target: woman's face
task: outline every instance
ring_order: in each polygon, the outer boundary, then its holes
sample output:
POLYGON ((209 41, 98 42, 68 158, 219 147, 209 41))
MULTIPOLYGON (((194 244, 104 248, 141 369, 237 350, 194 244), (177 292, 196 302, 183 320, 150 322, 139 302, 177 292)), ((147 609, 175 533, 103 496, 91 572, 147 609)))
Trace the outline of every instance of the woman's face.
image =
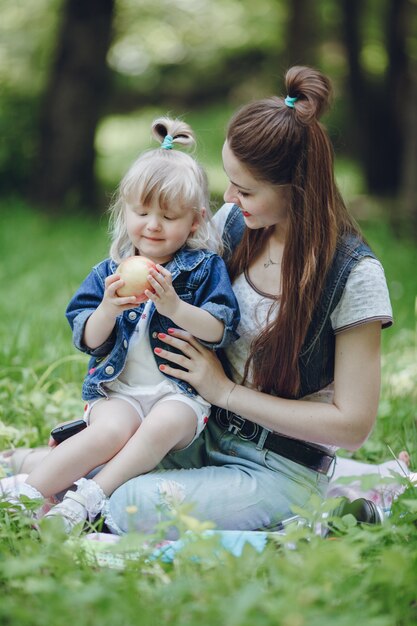
POLYGON ((242 163, 235 157, 226 140, 223 147, 222 154, 224 169, 229 180, 229 184, 224 194, 224 201, 240 206, 247 228, 256 229, 279 225, 284 226, 287 220, 290 203, 290 196, 291 190, 290 185, 273 185, 267 182, 256 179, 242 163))

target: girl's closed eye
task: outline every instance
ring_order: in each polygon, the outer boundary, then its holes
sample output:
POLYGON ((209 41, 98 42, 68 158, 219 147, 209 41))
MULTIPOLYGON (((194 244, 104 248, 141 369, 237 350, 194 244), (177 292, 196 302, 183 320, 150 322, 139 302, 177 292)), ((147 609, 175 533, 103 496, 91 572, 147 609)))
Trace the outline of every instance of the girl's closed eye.
POLYGON ((245 198, 246 196, 247 198, 250 194, 248 192, 240 191, 242 190, 237 190, 238 195, 239 195, 245 198))

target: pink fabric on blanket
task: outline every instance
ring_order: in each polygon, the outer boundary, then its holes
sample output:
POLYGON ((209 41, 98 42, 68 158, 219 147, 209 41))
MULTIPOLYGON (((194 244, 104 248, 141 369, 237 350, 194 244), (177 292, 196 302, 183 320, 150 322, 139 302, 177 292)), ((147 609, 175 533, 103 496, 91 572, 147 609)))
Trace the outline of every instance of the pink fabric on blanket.
MULTIPOLYGON (((17 475, 4 478, 0 479, 0 498, 5 497, 7 498, 7 494, 11 492, 20 484, 25 482, 28 474, 17 474, 17 475)), ((44 516, 51 508, 51 507, 58 502, 53 498, 45 499, 44 503, 37 513, 37 517, 40 518, 44 516)))
POLYGON ((390 508, 394 499, 404 491, 405 487, 400 478, 411 478, 410 470, 403 461, 396 459, 379 464, 371 464, 341 457, 338 457, 334 474, 327 493, 328 497, 335 497, 344 496, 351 500, 362 498, 369 499, 386 510, 390 508), (346 483, 348 477, 352 479, 346 483), (343 482, 337 481, 343 478, 343 482))
POLYGON ((28 475, 26 474, 17 474, 19 475, 11 476, 0 479, 0 496, 5 495, 12 490, 16 488, 16 486, 24 482, 28 475))

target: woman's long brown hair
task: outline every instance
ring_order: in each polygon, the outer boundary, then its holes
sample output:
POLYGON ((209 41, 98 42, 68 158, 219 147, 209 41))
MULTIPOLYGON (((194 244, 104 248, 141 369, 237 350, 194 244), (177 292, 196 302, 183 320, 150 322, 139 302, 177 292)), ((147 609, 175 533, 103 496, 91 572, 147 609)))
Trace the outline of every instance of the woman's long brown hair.
MULTIPOLYGON (((315 308, 321 296, 327 272, 334 256, 338 237, 345 232, 359 232, 348 212, 338 190, 334 179, 333 150, 327 132, 318 120, 329 104, 331 93, 330 80, 318 71, 307 67, 293 67, 287 72, 285 81, 288 96, 297 98, 294 108, 288 107, 282 98, 274 97, 249 104, 236 113, 230 122, 227 133, 228 145, 237 159, 258 179, 274 185, 291 184, 291 203, 281 271, 282 292, 280 297, 278 314, 270 319, 260 334, 252 343, 245 369, 245 380, 251 365, 253 370, 253 384, 258 389, 284 397, 296 397, 300 387, 299 356, 315 308)), ((228 267, 232 280, 246 269, 261 253, 271 233, 266 229, 255 230, 246 229, 228 267)))

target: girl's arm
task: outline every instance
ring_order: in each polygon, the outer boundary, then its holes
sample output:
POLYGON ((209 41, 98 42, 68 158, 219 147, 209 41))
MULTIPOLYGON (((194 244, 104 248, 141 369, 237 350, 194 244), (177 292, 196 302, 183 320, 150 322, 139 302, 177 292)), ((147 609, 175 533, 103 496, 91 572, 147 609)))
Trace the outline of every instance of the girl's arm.
POLYGON ((135 297, 120 298, 116 296, 116 292, 124 283, 119 276, 112 274, 112 264, 109 258, 94 267, 81 284, 71 299, 66 310, 66 316, 72 330, 74 345, 81 351, 94 356, 104 356, 109 353, 114 343, 113 331, 116 325, 116 318, 123 311, 138 305, 135 297))
POLYGON ((180 299, 175 290, 172 284, 172 274, 161 265, 157 265, 157 270, 150 270, 149 281, 154 291, 145 291, 145 295, 153 301, 158 312, 172 320, 176 324, 197 338, 207 342, 215 343, 219 343, 223 337, 224 329, 224 323, 212 315, 205 309, 187 303, 180 299))
POLYGON ((187 303, 179 299, 178 305, 173 313, 168 316, 173 322, 197 338, 210 343, 219 343, 223 337, 224 329, 224 323, 216 318, 207 311, 203 309, 187 303))
POLYGON ((225 374, 216 356, 180 331, 176 331, 169 337, 161 337, 161 341, 182 350, 181 356, 164 350, 158 355, 172 362, 173 366, 162 365, 163 372, 188 382, 208 401, 272 430, 288 436, 312 442, 318 442, 354 450, 361 446, 369 435, 376 419, 380 387, 380 342, 381 324, 379 321, 361 325, 336 335, 335 373, 334 380, 334 401, 330 404, 320 402, 283 399, 239 385, 235 385, 225 374), (176 369, 175 364, 185 367, 187 371, 176 369))
POLYGON ((93 350, 105 343, 110 336, 115 326, 117 316, 123 311, 131 308, 137 304, 136 296, 121 297, 117 296, 116 291, 125 284, 118 274, 111 274, 105 280, 105 289, 102 301, 88 318, 84 327, 83 342, 89 349, 93 350))

